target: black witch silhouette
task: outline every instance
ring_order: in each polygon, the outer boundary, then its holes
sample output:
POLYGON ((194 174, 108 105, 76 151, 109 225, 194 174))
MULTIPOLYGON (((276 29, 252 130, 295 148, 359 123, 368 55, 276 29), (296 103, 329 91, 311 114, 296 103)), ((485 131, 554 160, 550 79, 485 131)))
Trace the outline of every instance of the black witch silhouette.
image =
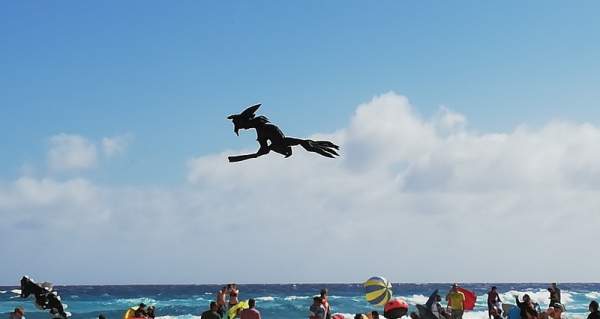
POLYGON ((284 155, 286 158, 292 156, 292 146, 300 145, 306 150, 310 152, 314 152, 326 157, 333 158, 340 155, 336 151, 340 147, 328 141, 315 141, 307 139, 301 139, 290 137, 286 137, 278 127, 270 122, 265 116, 255 116, 255 113, 262 104, 258 104, 248 108, 239 114, 229 116, 228 119, 232 120, 234 127, 234 132, 239 136, 239 129, 255 129, 257 133, 257 140, 260 145, 259 149, 256 153, 236 156, 228 156, 229 162, 237 162, 255 158, 267 154, 271 151, 284 155))
POLYGON ((65 319, 70 317, 70 313, 64 311, 65 306, 61 301, 61 299, 49 283, 39 284, 35 282, 27 276, 23 276, 20 282, 20 289, 19 293, 21 298, 26 298, 33 294, 36 306, 42 309, 50 310, 50 314, 57 318, 65 319))

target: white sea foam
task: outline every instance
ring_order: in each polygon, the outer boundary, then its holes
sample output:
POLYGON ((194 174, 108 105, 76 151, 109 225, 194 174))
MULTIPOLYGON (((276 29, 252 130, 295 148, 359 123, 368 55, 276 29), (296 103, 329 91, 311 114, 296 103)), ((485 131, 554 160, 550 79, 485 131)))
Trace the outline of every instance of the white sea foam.
POLYGON ((420 295, 414 294, 416 295, 408 296, 399 296, 398 298, 406 301, 409 305, 424 304, 426 303, 429 297, 428 296, 420 295))
MULTIPOLYGON (((533 302, 540 304, 540 306, 545 307, 549 305, 549 301, 550 295, 548 291, 544 289, 537 289, 539 290, 517 291, 513 290, 506 292, 500 294, 500 297, 503 302, 508 303, 515 304, 515 295, 519 296, 520 299, 522 299, 523 295, 528 294, 533 302)), ((561 291, 561 301, 564 305, 568 305, 574 301, 572 293, 568 291, 561 291)))
POLYGON ((0 294, 4 294, 8 292, 7 291, 1 290, 0 289, 0 294))
POLYGON ((306 296, 287 296, 289 297, 285 297, 284 300, 288 301, 299 300, 306 300, 312 297, 306 296))
POLYGON ((254 298, 255 300, 260 301, 274 301, 274 297, 268 296, 264 297, 260 297, 254 298))
POLYGON ((117 298, 116 303, 134 306, 139 304, 142 303, 149 305, 156 304, 157 302, 155 299, 142 297, 143 298, 126 298, 118 299, 117 298))
POLYGON ((594 291, 592 292, 586 293, 585 295, 588 299, 592 299, 594 300, 600 298, 600 292, 596 292, 594 291))

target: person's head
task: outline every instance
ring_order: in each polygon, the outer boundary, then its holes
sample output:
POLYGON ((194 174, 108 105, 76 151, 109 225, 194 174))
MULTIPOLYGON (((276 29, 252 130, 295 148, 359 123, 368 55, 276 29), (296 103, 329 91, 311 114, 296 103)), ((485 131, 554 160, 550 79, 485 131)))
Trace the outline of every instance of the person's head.
POLYGON ((227 284, 226 289, 228 290, 232 288, 233 286, 233 284, 227 284))
POLYGON ((249 299, 248 304, 250 309, 251 308, 255 308, 256 303, 255 299, 249 299))
POLYGON ((213 301, 211 301, 210 306, 209 306, 211 311, 218 311, 218 306, 217 302, 213 301))
POLYGON ((102 314, 101 313, 98 317, 98 319, 106 319, 106 317, 102 314))
POLYGON ((451 289, 454 293, 455 292, 458 290, 458 284, 454 283, 451 287, 451 289))
POLYGON ((16 309, 15 307, 13 314, 14 312, 14 315, 18 318, 22 318, 24 316, 25 312, 23 308, 19 307, 17 307, 16 309))
POLYGON ((145 309, 146 305, 144 303, 140 303, 138 307, 138 309, 145 309))
POLYGON ((492 286, 491 289, 492 292, 497 292, 497 287, 496 286, 492 286))
POLYGON ((316 304, 321 304, 322 302, 322 298, 318 296, 315 296, 313 299, 313 303, 316 304))
POLYGON ((551 284, 552 288, 556 289, 557 287, 557 283, 553 283, 551 284))
POLYGON ((526 302, 530 302, 531 300, 529 295, 527 294, 526 293, 523 297, 523 301, 526 302))
POLYGON ((436 294, 434 298, 435 301, 438 302, 442 301, 442 299, 440 295, 438 294, 436 294))
POLYGON ((372 311, 371 314, 373 319, 379 319, 379 313, 376 311, 372 311))
POLYGON ((358 313, 356 315, 355 313, 354 319, 362 319, 366 317, 362 314, 358 313))
POLYGON ((328 294, 328 290, 325 288, 324 288, 320 290, 320 296, 323 298, 327 296, 328 294))
POLYGON ((565 309, 563 305, 559 303, 554 303, 553 308, 554 306, 555 312, 556 313, 558 312, 559 314, 565 311, 565 309))

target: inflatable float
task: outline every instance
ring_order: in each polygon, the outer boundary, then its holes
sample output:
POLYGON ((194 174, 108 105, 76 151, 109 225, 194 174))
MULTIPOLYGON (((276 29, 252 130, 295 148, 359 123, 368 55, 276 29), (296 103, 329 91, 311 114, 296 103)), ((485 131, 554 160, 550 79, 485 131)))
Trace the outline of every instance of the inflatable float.
POLYGON ((227 311, 227 318, 229 319, 233 319, 239 316, 242 310, 250 308, 249 307, 248 300, 244 300, 233 306, 227 311))

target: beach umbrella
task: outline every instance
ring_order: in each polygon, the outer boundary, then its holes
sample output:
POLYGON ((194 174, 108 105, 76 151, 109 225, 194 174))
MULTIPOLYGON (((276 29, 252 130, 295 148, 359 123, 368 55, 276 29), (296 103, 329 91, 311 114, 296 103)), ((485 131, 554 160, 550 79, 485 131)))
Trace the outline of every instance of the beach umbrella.
POLYGON ((382 277, 377 276, 369 278, 364 284, 366 301, 373 305, 385 305, 392 297, 392 289, 391 283, 382 277))
POLYGON ((408 305, 404 300, 396 298, 391 300, 385 304, 384 309, 384 316, 389 319, 395 319, 400 318, 407 314, 409 306, 408 305))

